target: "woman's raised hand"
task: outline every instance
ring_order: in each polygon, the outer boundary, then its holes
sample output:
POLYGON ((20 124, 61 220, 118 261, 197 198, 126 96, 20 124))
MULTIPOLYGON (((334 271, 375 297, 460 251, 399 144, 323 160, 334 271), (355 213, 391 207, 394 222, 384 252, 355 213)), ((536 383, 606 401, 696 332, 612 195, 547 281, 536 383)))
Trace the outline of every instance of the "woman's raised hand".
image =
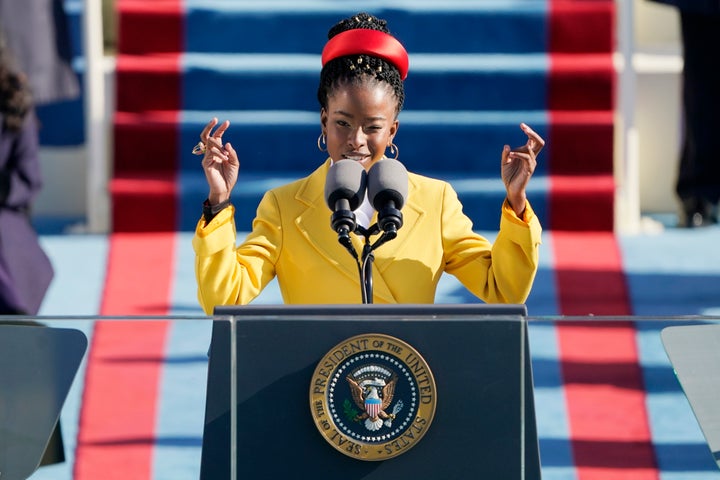
POLYGON ((222 136, 229 127, 230 123, 228 119, 218 126, 218 119, 214 117, 205 127, 200 134, 201 143, 205 146, 202 164, 209 186, 209 192, 208 199, 211 205, 215 205, 229 199, 231 193, 238 179, 239 161, 237 154, 229 142, 223 145, 222 136))
POLYGON ((502 179, 507 191, 507 200, 520 218, 525 209, 526 195, 526 187, 535 170, 537 163, 537 156, 545 145, 545 141, 525 123, 521 123, 520 127, 527 136, 527 141, 525 145, 512 149, 509 145, 505 145, 502 152, 502 164, 501 171, 502 179))

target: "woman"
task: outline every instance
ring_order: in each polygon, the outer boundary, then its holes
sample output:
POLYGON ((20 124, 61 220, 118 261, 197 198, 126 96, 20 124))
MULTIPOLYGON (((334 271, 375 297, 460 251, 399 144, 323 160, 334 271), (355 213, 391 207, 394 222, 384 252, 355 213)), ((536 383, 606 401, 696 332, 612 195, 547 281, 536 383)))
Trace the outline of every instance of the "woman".
POLYGON ((0 31, 0 314, 37 314, 44 296, 53 276, 52 266, 39 244, 36 233, 30 222, 29 216, 32 205, 42 186, 38 150, 38 129, 28 83, 26 77, 15 69, 0 31))
MULTIPOLYGON (((276 275, 284 303, 323 304, 359 304, 361 280, 355 260, 346 252, 329 224, 331 212, 326 204, 324 190, 328 171, 335 162, 357 162, 367 171, 385 159, 386 149, 396 155, 398 150, 393 141, 399 127, 398 115, 404 104, 403 80, 407 74, 408 56, 401 44, 389 34, 385 21, 363 12, 332 26, 323 54, 318 94, 321 132, 317 146, 330 157, 307 177, 269 191, 262 198, 249 236, 237 247, 230 194, 238 179, 239 157, 230 142, 222 143, 230 122, 213 119, 203 129, 196 152, 204 154, 202 164, 210 189, 193 241, 199 302, 209 315, 216 305, 249 304, 276 275)), ((456 276, 470 291, 486 302, 523 303, 529 294, 537 268, 541 227, 526 198, 526 186, 536 167, 536 158, 545 141, 525 124, 521 125, 528 142, 519 149, 503 148, 501 169, 508 196, 502 208, 499 234, 494 244, 472 231, 472 222, 464 214, 456 194, 449 183, 409 173, 407 197, 402 212, 405 224, 398 232, 396 238, 374 251, 373 303, 433 303, 439 279, 444 271, 456 276)), ((377 215, 366 202, 355 211, 359 219, 366 213, 371 223, 377 221, 377 215)), ((362 248, 362 237, 352 234, 352 242, 356 252, 362 248)))

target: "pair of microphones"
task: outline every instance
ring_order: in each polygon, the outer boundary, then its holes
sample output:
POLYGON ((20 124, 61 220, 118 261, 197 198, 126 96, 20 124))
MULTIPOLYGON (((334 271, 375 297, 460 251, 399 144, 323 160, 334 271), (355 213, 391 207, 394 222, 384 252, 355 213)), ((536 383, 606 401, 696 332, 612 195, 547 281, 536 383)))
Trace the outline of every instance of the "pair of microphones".
POLYGON ((328 172, 325 187, 325 197, 327 205, 333 213, 331 217, 331 226, 338 234, 339 242, 348 247, 349 233, 359 231, 367 236, 382 231, 386 240, 394 238, 403 223, 401 210, 408 192, 408 174, 403 164, 393 159, 383 159, 376 163, 366 172, 362 165, 352 160, 344 160, 333 163, 328 172), (364 201, 366 195, 378 214, 377 224, 367 230, 357 225, 354 212, 364 201))

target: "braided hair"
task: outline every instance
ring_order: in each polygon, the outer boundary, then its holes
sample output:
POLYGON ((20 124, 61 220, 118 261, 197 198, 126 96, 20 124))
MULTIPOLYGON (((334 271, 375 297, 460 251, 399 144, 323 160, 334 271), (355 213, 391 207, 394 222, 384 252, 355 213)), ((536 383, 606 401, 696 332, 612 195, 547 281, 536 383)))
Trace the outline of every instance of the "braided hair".
MULTIPOLYGON (((329 98, 337 87, 341 85, 358 85, 369 81, 384 82, 393 92, 397 100, 396 114, 401 111, 405 96, 403 83, 397 67, 383 59, 365 54, 355 54, 336 58, 326 63, 321 72, 317 97, 322 108, 327 108, 329 98)), ((386 21, 367 13, 358 13, 339 22, 328 31, 328 40, 342 32, 355 29, 367 29, 376 30, 389 34, 386 21)))
POLYGON ((1 32, 0 33, 0 113, 5 124, 2 126, 12 131, 17 131, 21 129, 26 116, 32 110, 32 99, 29 84, 25 76, 14 69, 11 56, 1 32))

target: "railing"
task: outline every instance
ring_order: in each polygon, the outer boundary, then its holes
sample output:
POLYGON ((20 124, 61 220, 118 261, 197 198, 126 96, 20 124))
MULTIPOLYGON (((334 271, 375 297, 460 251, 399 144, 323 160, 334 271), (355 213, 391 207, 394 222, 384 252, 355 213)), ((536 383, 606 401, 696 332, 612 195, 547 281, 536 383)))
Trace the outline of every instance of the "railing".
POLYGON ((109 231, 110 201, 107 187, 111 161, 110 152, 109 123, 112 117, 112 112, 106 112, 106 95, 112 95, 112 92, 106 92, 105 85, 106 73, 103 48, 104 43, 103 36, 102 2, 97 0, 84 0, 83 13, 83 47, 85 54, 85 96, 86 154, 87 161, 86 200, 87 231, 97 233, 103 233, 109 231))

